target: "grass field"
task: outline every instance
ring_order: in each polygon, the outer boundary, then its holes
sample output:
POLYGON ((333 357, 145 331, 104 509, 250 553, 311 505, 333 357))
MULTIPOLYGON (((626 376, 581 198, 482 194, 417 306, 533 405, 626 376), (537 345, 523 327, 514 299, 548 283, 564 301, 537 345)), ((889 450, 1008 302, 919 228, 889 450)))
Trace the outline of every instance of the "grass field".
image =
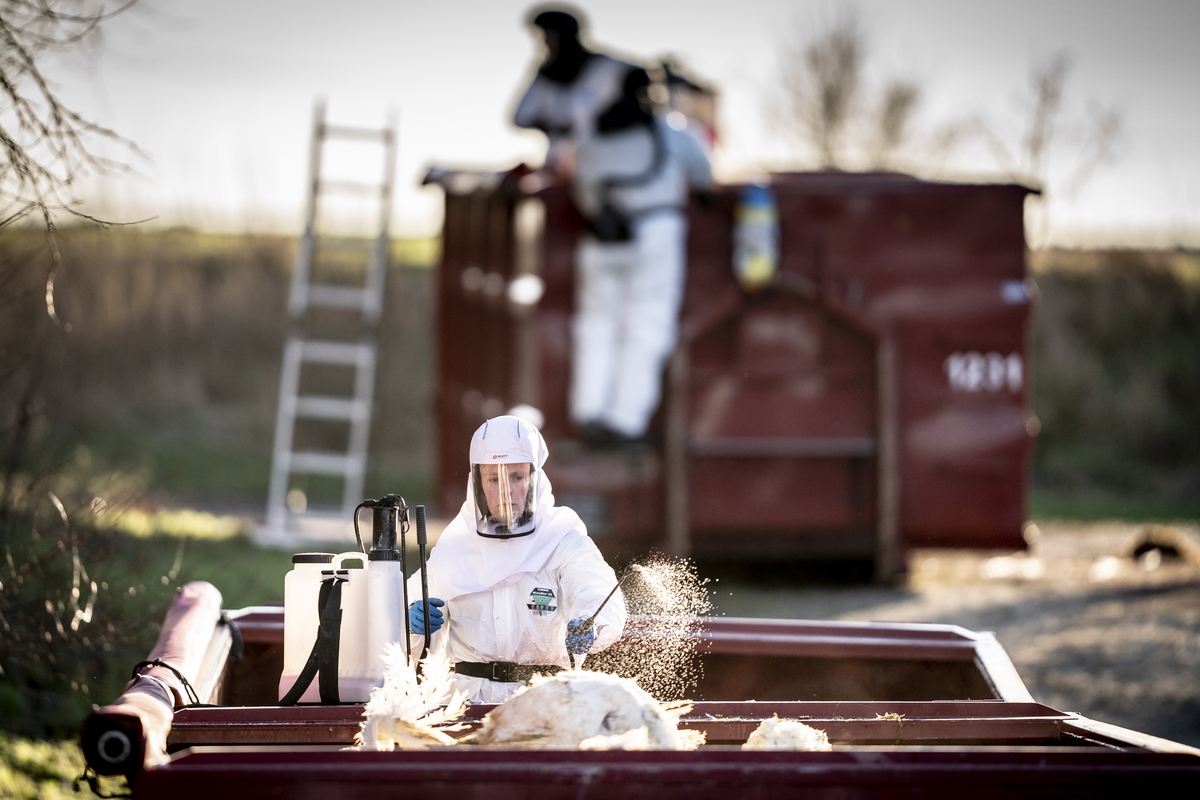
POLYGON ((1106 520, 1139 523, 1190 521, 1200 521, 1200 496, 1184 497, 1165 495, 1129 495, 1113 492, 1096 491, 1068 492, 1035 489, 1030 496, 1030 516, 1035 520, 1055 519, 1059 520, 1102 521, 1106 520))

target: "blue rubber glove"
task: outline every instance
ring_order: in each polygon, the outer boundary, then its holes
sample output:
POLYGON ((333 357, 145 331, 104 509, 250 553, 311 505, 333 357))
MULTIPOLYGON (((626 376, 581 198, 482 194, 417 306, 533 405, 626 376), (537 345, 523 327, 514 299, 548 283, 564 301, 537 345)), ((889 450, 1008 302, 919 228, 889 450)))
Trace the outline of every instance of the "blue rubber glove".
MULTIPOLYGON (((414 634, 425 635, 424 618, 424 601, 417 601, 409 607, 408 618, 410 629, 414 634)), ((430 634, 437 632, 444 623, 443 613, 439 609, 445 605, 445 601, 432 597, 429 600, 429 612, 430 634)))
POLYGON ((568 625, 568 634, 565 641, 567 651, 572 654, 578 655, 587 653, 595 642, 596 637, 594 625, 585 631, 574 633, 575 628, 586 621, 582 618, 571 619, 568 625))

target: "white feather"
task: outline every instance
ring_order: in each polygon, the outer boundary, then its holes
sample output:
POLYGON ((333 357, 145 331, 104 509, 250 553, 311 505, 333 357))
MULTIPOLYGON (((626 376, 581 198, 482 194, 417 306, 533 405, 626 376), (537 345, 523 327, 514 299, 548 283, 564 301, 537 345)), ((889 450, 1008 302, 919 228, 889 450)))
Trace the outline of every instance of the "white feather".
POLYGON ((462 743, 553 748, 683 750, 693 749, 703 743, 703 735, 692 731, 680 731, 677 726, 678 718, 687 708, 676 705, 665 708, 631 680, 600 672, 573 670, 537 678, 487 715, 478 731, 462 740, 462 743))
POLYGON ((781 719, 776 715, 771 718, 765 719, 750 735, 742 746, 743 750, 827 751, 832 749, 825 732, 793 719, 781 719))
POLYGON ((421 679, 418 683, 417 669, 409 661, 402 644, 394 641, 385 647, 382 657, 385 666, 384 683, 372 691, 364 710, 364 721, 355 739, 358 749, 384 750, 421 748, 429 746, 454 744, 455 740, 439 729, 461 717, 465 709, 465 695, 453 692, 454 675, 445 656, 431 653, 420 663, 421 679))

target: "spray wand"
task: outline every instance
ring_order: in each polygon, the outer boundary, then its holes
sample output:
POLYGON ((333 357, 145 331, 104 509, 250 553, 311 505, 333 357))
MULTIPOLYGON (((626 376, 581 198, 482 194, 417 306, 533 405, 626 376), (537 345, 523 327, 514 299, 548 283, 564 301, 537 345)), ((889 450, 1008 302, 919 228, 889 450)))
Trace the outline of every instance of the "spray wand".
POLYGON ((643 568, 639 565, 633 565, 620 579, 594 613, 576 625, 570 628, 570 634, 580 634, 590 629, 605 606, 621 586, 635 571, 642 572, 643 568))
MULTIPOLYGON (((619 580, 594 613, 576 625, 572 626, 568 625, 569 634, 577 635, 590 630, 599 614, 621 586, 635 571, 642 572, 643 568, 639 565, 633 565, 619 580)), ((574 654, 568 653, 572 668, 577 668, 574 654)))

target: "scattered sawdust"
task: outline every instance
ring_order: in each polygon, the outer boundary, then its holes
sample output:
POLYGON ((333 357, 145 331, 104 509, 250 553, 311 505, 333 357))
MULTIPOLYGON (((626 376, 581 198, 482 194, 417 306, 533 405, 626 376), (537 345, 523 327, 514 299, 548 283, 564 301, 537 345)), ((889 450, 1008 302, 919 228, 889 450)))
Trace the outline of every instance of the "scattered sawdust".
POLYGON ((1035 700, 1048 706, 1200 747, 1200 599, 1200 530, 1195 524, 1153 526, 1119 523, 1047 522, 1027 532, 1033 543, 1027 552, 986 552, 958 550, 917 550, 910 555, 908 580, 903 586, 756 583, 723 581, 717 597, 718 611, 732 616, 947 623, 973 630, 995 632, 1035 700))
POLYGON ((585 665, 587 669, 608 672, 632 679, 644 690, 660 701, 686 698, 694 689, 701 676, 701 664, 694 648, 705 617, 712 609, 706 580, 699 577, 692 561, 666 556, 654 556, 631 567, 634 573, 622 586, 629 617, 622 639, 602 652, 589 656, 585 665))

